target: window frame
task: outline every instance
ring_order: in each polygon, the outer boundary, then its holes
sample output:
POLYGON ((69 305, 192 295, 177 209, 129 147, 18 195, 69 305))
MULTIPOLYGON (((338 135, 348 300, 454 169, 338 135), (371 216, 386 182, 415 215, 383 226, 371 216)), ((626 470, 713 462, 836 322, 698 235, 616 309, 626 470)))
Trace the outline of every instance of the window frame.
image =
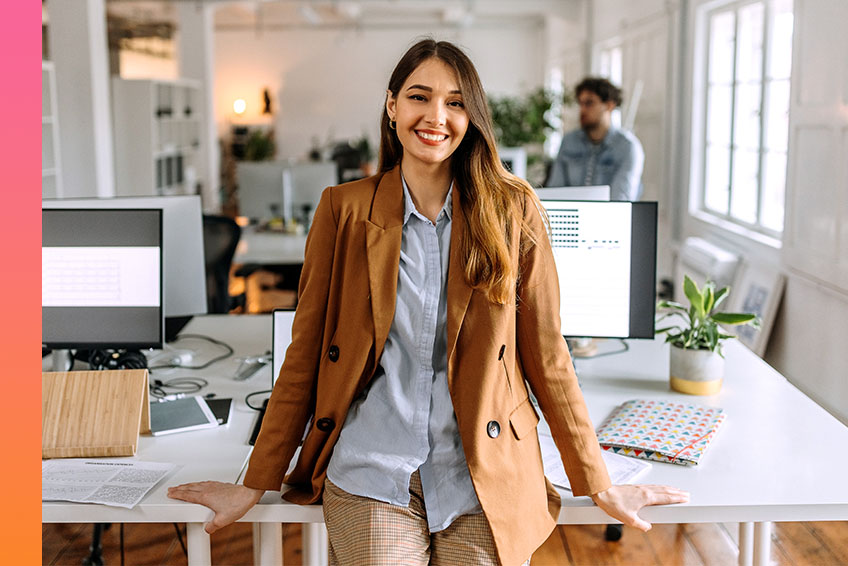
MULTIPOLYGON (((699 41, 703 56, 699 71, 701 82, 697 98, 701 100, 699 111, 702 132, 698 139, 698 148, 696 206, 690 210, 695 216, 726 228, 739 227, 732 232, 747 234, 754 240, 780 241, 783 232, 763 225, 762 220, 765 194, 763 184, 765 159, 769 150, 766 145, 768 123, 767 114, 770 93, 767 87, 774 79, 767 74, 772 60, 773 20, 772 0, 733 0, 725 2, 709 3, 703 10, 702 14, 704 23, 702 36, 699 41), (734 135, 738 126, 737 111, 737 94, 740 83, 737 75, 739 55, 738 48, 740 21, 739 14, 745 7, 760 3, 763 7, 762 57, 760 63, 758 119, 759 125, 757 153, 756 222, 752 223, 732 215, 733 183, 735 155, 738 146, 734 135), (730 117, 727 178, 727 212, 721 212, 707 207, 707 186, 708 120, 710 84, 710 73, 713 21, 715 15, 732 12, 734 16, 732 79, 730 85, 730 117)), ((785 152, 788 156, 788 140, 785 152)), ((784 206, 784 229, 786 213, 784 206)), ((787 192, 784 184, 784 199, 787 192)))

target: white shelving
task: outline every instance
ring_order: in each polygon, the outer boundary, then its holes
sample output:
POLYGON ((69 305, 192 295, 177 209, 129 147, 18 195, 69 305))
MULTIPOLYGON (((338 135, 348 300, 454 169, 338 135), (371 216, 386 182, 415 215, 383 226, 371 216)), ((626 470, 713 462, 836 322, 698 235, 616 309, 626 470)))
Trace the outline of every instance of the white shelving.
POLYGON ((187 80, 168 81, 152 80, 129 80, 115 77, 112 82, 115 151, 116 193, 120 195, 154 195, 195 194, 202 179, 198 178, 198 162, 202 144, 200 111, 201 95, 199 82, 187 80))
POLYGON ((55 71, 53 63, 49 61, 42 61, 42 194, 42 198, 58 198, 63 196, 61 176, 61 164, 59 147, 57 106, 55 76, 55 71))

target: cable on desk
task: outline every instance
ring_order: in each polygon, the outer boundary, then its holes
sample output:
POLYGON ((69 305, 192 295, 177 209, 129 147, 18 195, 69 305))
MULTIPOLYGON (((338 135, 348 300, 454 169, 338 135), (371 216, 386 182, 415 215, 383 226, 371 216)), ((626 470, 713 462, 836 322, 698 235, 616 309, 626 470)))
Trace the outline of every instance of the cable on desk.
POLYGON ((623 339, 617 339, 623 347, 615 351, 603 352, 590 355, 582 356, 575 355, 574 358, 577 359, 592 359, 607 356, 620 354, 629 351, 629 344, 623 339))
POLYGON ((210 360, 203 364, 195 366, 191 366, 178 364, 165 364, 148 368, 150 372, 159 369, 173 369, 178 368, 182 369, 199 370, 204 369, 219 361, 225 359, 234 354, 233 348, 226 343, 204 335, 194 334, 181 334, 170 344, 173 344, 185 338, 201 339, 225 348, 227 352, 210 360))
POLYGON ((256 411, 262 411, 264 407, 258 407, 250 404, 250 399, 256 396, 271 393, 272 390, 262 390, 258 391, 252 392, 245 396, 244 400, 246 405, 250 408, 256 411))
POLYGON ((208 385, 208 380, 198 377, 178 377, 164 382, 158 379, 154 380, 150 386, 150 396, 158 398, 165 398, 171 395, 175 395, 175 399, 191 393, 198 392, 208 385))

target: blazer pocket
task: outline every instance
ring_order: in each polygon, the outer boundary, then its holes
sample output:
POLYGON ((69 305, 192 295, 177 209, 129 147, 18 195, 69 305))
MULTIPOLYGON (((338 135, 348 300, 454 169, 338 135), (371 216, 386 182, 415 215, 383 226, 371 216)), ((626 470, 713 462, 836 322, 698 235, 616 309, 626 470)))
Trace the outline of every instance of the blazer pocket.
POLYGON ((516 438, 520 440, 530 432, 535 429, 540 419, 528 397, 510 414, 509 419, 512 430, 516 438))

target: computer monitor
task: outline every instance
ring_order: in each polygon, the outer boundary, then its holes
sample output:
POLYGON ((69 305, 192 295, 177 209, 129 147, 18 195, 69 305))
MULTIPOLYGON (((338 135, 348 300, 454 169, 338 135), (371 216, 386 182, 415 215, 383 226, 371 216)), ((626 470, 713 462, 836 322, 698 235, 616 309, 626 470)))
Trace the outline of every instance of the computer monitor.
POLYGON ((163 278, 164 312, 166 328, 166 340, 173 340, 177 333, 193 315, 207 313, 206 285, 201 198, 196 195, 172 196, 62 199, 42 200, 43 209, 69 209, 80 208, 101 209, 105 208, 122 209, 161 209, 163 226, 163 278))
POLYGON ((577 186, 555 187, 544 187, 535 189, 537 195, 540 199, 563 200, 586 201, 610 201, 610 185, 600 185, 598 186, 577 186))
POLYGON ((237 169, 237 177, 240 215, 259 221, 275 218, 283 218, 287 220, 294 218, 301 218, 305 207, 312 211, 317 206, 322 192, 326 187, 337 184, 337 172, 335 163, 329 162, 305 163, 291 163, 283 161, 275 162, 239 162, 237 169))
POLYGON ((278 376, 285 357, 286 352, 292 340, 292 332, 291 332, 295 311, 294 309, 275 309, 272 314, 272 388, 275 383, 278 376))
POLYGON ((162 211, 157 209, 42 209, 42 344, 50 349, 126 349, 161 348, 163 340, 162 292, 162 211))
POLYGON ((655 325, 657 215, 657 202, 599 202, 554 200, 541 200, 549 218, 551 243, 559 277, 561 329, 564 337, 653 338, 655 325))
POLYGON ((526 179, 527 175, 527 153, 525 148, 521 147, 498 147, 498 153, 499 157, 506 168, 513 174, 522 179, 526 179))

